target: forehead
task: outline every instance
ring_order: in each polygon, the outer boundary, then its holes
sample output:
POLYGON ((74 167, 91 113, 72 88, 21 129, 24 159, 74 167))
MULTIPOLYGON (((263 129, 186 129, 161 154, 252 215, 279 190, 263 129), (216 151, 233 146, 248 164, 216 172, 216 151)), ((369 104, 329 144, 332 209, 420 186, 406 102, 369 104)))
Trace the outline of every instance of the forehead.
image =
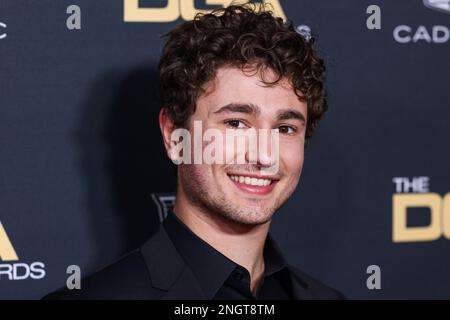
POLYGON ((299 100, 287 78, 282 78, 277 84, 269 86, 262 81, 262 76, 267 83, 277 79, 277 75, 271 69, 266 69, 263 73, 254 71, 251 72, 243 71, 237 67, 227 66, 218 69, 215 78, 205 85, 206 92, 197 100, 197 108, 201 109, 209 113, 229 103, 250 103, 260 106, 263 112, 269 113, 278 109, 290 107, 306 113, 306 104, 299 100))

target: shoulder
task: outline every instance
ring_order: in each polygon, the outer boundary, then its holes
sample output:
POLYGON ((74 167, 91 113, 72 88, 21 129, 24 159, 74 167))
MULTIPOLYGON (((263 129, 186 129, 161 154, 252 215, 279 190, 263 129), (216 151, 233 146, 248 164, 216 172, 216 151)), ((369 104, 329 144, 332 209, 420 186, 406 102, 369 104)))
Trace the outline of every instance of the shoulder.
POLYGON ((294 266, 290 265, 289 268, 292 274, 293 280, 304 289, 303 292, 301 299, 309 299, 332 300, 342 300, 347 298, 339 291, 326 285, 320 281, 302 271, 294 266))
POLYGON ((159 291, 151 286, 150 276, 144 260, 140 250, 134 250, 113 264, 86 278, 81 280, 81 289, 76 289, 70 290, 66 288, 61 289, 46 296, 42 299, 49 300, 77 300, 100 299, 154 299, 158 297, 159 291))

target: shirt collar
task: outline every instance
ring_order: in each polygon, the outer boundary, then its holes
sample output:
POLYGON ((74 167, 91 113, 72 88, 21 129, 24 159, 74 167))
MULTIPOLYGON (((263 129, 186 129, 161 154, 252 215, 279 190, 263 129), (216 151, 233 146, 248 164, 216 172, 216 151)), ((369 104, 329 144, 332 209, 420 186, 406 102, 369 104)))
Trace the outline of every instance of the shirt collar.
MULTIPOLYGON (((239 266, 196 235, 170 210, 167 217, 163 223, 164 227, 175 247, 196 278, 205 295, 208 299, 212 299, 228 278, 233 270, 239 266)), ((274 240, 268 235, 264 248, 264 257, 265 265, 264 278, 288 267, 287 264, 274 240)))

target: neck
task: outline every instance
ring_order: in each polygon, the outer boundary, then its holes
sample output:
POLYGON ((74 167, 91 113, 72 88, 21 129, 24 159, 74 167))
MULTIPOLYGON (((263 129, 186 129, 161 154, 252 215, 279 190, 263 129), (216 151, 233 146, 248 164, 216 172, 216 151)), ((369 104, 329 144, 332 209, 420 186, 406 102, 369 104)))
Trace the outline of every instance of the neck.
POLYGON ((269 230, 270 222, 260 225, 245 225, 237 223, 216 215, 204 212, 191 204, 182 193, 177 193, 173 211, 177 217, 193 232, 200 238, 229 259, 245 268, 249 271, 251 278, 251 290, 254 295, 264 272, 264 266, 263 251, 266 238, 269 230))

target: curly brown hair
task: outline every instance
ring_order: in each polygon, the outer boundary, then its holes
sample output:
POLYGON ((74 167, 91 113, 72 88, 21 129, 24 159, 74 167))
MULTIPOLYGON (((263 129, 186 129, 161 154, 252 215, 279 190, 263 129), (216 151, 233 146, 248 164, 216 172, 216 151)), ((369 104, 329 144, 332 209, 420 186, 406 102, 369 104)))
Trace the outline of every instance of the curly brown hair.
POLYGON ((324 80, 325 65, 322 58, 318 57, 314 47, 314 37, 307 40, 297 32, 291 21, 286 23, 280 18, 274 17, 273 12, 264 5, 244 4, 246 5, 233 5, 213 11, 207 14, 197 14, 193 20, 182 23, 166 35, 167 39, 159 64, 160 88, 162 107, 166 111, 176 127, 185 127, 188 119, 195 111, 196 101, 205 91, 204 85, 214 79, 218 68, 228 65, 235 66, 247 72, 249 67, 263 75, 265 69, 270 68, 278 76, 275 81, 267 82, 262 75, 262 82, 266 85, 274 85, 284 77, 288 79, 299 99, 307 103, 308 113, 307 119, 306 138, 311 137, 315 128, 323 114, 328 110, 324 80))

